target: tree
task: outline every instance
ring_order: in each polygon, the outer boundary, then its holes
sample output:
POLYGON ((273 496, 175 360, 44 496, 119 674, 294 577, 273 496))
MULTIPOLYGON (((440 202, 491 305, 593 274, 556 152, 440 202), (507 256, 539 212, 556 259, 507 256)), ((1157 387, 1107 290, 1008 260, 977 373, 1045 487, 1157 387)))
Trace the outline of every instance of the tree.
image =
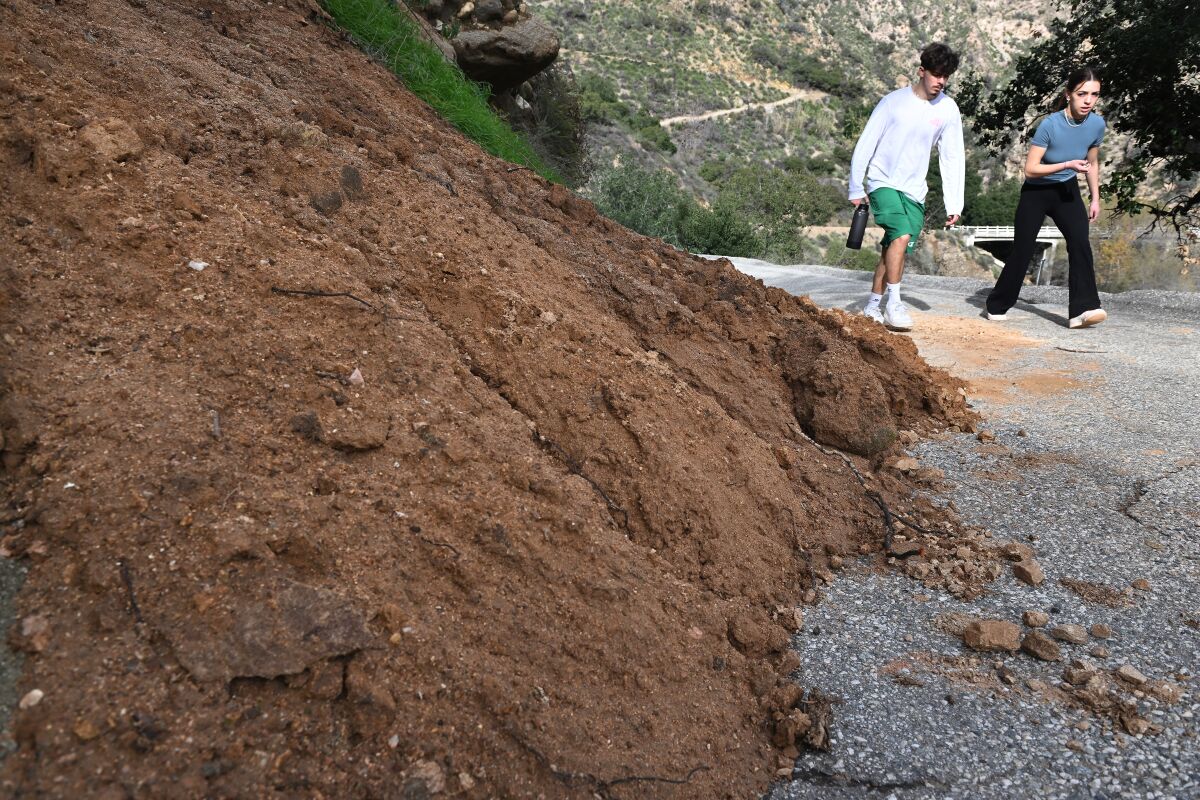
POLYGON ((1017 61, 1015 78, 1004 87, 988 89, 980 78, 965 79, 956 97, 963 110, 975 119, 974 129, 981 142, 998 153, 1010 146, 1018 135, 1029 136, 1037 120, 1028 118, 1029 109, 1049 110, 1067 72, 1084 62, 1098 67, 1102 75, 1102 107, 1110 127, 1130 137, 1129 153, 1102 185, 1102 193, 1115 200, 1116 210, 1123 213, 1149 212, 1155 223, 1169 223, 1180 233, 1200 224, 1200 137, 1200 8, 1194 0, 1064 0, 1068 14, 1051 22, 1049 34, 1017 61), (1151 173, 1186 187, 1167 197, 1149 196, 1145 183, 1151 173))

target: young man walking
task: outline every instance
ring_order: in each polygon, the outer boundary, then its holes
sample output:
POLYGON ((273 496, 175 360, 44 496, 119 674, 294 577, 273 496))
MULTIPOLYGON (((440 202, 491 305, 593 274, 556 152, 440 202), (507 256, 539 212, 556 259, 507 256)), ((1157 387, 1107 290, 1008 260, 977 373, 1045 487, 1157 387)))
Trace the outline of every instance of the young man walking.
POLYGON ((894 330, 912 330, 913 321, 899 294, 906 255, 915 249, 924 221, 924 202, 928 189, 926 180, 931 152, 935 144, 938 149, 947 227, 956 223, 963 209, 965 164, 961 117, 955 101, 942 91, 959 64, 959 56, 945 44, 934 42, 921 51, 917 83, 888 93, 876 106, 853 152, 849 184, 849 200, 857 207, 867 196, 875 220, 884 230, 881 258, 876 268, 870 297, 862 313, 894 330))

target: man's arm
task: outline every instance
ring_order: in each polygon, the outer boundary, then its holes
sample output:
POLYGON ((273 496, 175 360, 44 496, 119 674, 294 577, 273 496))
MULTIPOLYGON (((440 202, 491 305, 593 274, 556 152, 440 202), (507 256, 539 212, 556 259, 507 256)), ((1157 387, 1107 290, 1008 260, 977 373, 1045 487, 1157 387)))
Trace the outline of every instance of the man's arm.
POLYGON ((854 149, 851 164, 849 183, 849 200, 856 205, 866 196, 864 185, 867 168, 887 127, 887 111, 882 99, 874 109, 854 149))
POLYGON ((947 216, 946 226, 952 226, 957 222, 963 210, 965 187, 965 152, 961 117, 956 111, 943 130, 938 142, 939 165, 942 178, 944 203, 947 216))

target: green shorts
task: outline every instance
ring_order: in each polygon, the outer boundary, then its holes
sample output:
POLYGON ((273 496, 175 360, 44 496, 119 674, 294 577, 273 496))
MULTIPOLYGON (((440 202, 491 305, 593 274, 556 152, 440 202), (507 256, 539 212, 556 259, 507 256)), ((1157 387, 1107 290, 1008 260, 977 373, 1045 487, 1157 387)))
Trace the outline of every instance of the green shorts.
POLYGON ((881 245, 885 248, 893 241, 905 235, 910 237, 906 249, 909 254, 914 250, 923 227, 924 217, 924 206, 914 201, 900 191, 887 187, 881 187, 870 193, 869 198, 871 211, 877 224, 886 231, 881 245))

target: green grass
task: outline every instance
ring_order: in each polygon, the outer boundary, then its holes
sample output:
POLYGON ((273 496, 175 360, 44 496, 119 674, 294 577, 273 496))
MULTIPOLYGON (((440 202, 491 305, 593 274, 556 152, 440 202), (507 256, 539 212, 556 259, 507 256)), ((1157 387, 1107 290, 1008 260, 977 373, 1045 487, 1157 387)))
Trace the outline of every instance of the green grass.
POLYGON ((415 24, 403 9, 395 9, 388 0, 321 0, 323 6, 339 25, 349 32, 360 47, 399 77, 407 87, 463 133, 493 155, 530 168, 548 180, 561 183, 562 179, 539 159, 528 143, 523 140, 488 105, 488 90, 470 80, 454 65, 448 63, 434 46, 422 38, 415 24))

